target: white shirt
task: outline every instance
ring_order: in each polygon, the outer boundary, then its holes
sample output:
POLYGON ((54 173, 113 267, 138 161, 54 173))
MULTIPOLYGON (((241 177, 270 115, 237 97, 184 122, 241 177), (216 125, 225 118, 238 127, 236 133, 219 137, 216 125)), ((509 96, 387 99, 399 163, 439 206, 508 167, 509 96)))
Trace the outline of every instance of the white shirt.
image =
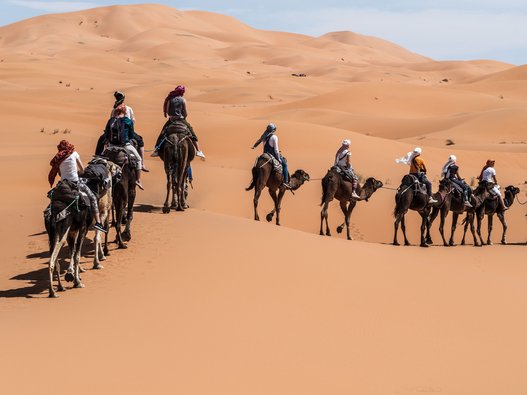
MULTIPOLYGON (((351 157, 351 152, 348 150, 350 149, 346 149, 336 155, 335 162, 334 166, 344 167, 342 168, 348 167, 347 161, 347 157, 351 157)), ((351 162, 349 166, 351 167, 351 162)))
POLYGON ((493 176, 494 177, 496 176, 496 172, 494 168, 493 167, 489 167, 485 169, 482 174, 482 181, 493 182, 494 182, 493 176))
MULTIPOLYGON (((126 108, 126 112, 125 117, 129 118, 134 124, 135 122, 135 116, 133 111, 131 107, 127 106, 125 106, 126 108)), ((111 113, 110 117, 114 117, 114 113, 115 109, 113 109, 111 113)))
POLYGON ((277 157, 280 157, 280 154, 278 146, 278 138, 275 133, 269 139, 269 144, 274 150, 277 157))
POLYGON ((70 181, 76 182, 79 180, 77 163, 77 159, 81 160, 79 154, 75 151, 61 163, 59 167, 61 178, 62 180, 66 179, 70 181))

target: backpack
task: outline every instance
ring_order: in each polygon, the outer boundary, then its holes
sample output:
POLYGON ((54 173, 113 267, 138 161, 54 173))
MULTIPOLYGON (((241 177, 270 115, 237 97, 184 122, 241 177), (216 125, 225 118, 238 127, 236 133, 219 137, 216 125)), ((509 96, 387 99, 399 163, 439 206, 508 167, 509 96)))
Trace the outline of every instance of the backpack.
POLYGON ((124 129, 124 118, 112 118, 110 122, 110 144, 115 145, 121 145, 125 143, 122 140, 124 129))

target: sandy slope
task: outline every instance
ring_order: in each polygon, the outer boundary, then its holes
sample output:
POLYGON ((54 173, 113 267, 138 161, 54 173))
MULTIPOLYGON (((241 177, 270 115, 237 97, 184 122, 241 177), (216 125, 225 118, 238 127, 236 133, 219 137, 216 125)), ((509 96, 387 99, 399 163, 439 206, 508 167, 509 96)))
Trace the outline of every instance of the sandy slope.
MULTIPOLYGON (((0 305, 4 357, 0 366, 8 393, 32 393, 53 375, 59 382, 59 394, 75 385, 76 393, 164 393, 171 387, 182 393, 356 393, 367 394, 437 392, 452 394, 517 394, 527 389, 522 372, 525 345, 523 245, 443 249, 395 248, 388 245, 393 236, 393 189, 407 169, 393 161, 417 145, 423 147, 431 178, 437 186, 440 169, 449 154, 457 154, 463 176, 472 181, 488 157, 495 157, 500 184, 521 186, 520 201, 526 200, 527 156, 525 66, 517 67, 495 61, 437 62, 380 39, 347 32, 329 33, 321 37, 257 30, 228 17, 204 12, 185 12, 157 5, 111 7, 35 18, 0 28, 0 103, 4 141, 0 148, 0 163, 6 175, 0 199, 1 226, 0 305), (61 137, 74 142, 85 161, 89 158, 113 104, 113 90, 123 90, 137 117, 137 128, 151 148, 164 120, 160 106, 167 92, 180 82, 188 86, 189 118, 209 159, 193 163, 195 180, 190 212, 162 216, 158 210, 165 197, 165 177, 160 159, 146 159, 151 172, 143 177, 147 190, 140 192, 131 248, 114 253, 103 271, 85 273, 86 289, 67 292, 58 302, 45 300, 46 246, 41 213, 46 204, 48 164, 61 137), (283 201, 282 228, 252 222, 252 194, 245 191, 256 152, 249 149, 269 121, 278 124, 281 147, 293 170, 303 168, 313 179, 294 195, 288 193, 283 201), (359 203, 352 217, 353 242, 319 237, 320 183, 342 138, 352 138, 353 164, 362 177, 374 176, 387 185, 368 202, 359 203)), ((507 214, 510 242, 517 244, 527 241, 525 208, 516 202, 507 214)), ((417 215, 410 212, 408 225, 411 242, 418 243, 417 215)), ((332 229, 343 221, 337 203, 329 210, 332 229)), ((267 193, 262 194, 260 215, 272 209, 267 193)), ((500 240, 501 226, 496 223, 493 240, 500 240)))

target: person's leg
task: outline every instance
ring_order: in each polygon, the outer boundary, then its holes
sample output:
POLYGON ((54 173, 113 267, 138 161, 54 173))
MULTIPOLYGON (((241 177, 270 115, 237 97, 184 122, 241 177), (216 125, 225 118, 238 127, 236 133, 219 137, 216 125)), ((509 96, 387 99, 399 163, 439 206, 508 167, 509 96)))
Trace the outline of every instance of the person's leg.
POLYGON ((492 189, 492 193, 496 195, 498 197, 499 203, 499 207, 501 211, 504 211, 508 209, 509 207, 506 206, 504 201, 500 190, 498 186, 496 184, 492 189))
POLYGON ((141 175, 142 163, 141 158, 139 154, 135 148, 130 144, 126 144, 124 147, 128 153, 132 155, 137 159, 136 170, 136 176, 137 180, 136 183, 139 188, 143 190, 144 188, 141 182, 141 175))
POLYGON ((191 135, 191 139, 197 150, 196 155, 197 156, 205 160, 205 156, 199 147, 198 138, 191 124, 185 119, 183 119, 183 121, 187 127, 191 135))
POLYGON ((281 164, 282 162, 283 171, 284 183, 288 184, 290 180, 290 176, 289 175, 287 161, 284 157, 280 156, 281 164))
POLYGON ((169 118, 164 125, 159 134, 155 144, 154 151, 150 156, 155 157, 159 156, 159 152, 161 149, 166 137, 165 133, 166 129, 171 122, 169 118))
POLYGON ((142 137, 136 133, 136 139, 138 148, 137 150, 140 156, 142 163, 142 170, 146 172, 149 172, 145 165, 144 156, 145 149, 144 148, 144 141, 142 137))
POLYGON ((421 182, 423 182, 426 186, 427 194, 429 198, 429 203, 437 203, 437 200, 434 199, 432 195, 432 185, 430 181, 427 178, 426 174, 422 173, 420 173, 421 182))
POLYGON ((104 227, 101 222, 100 215, 98 207, 97 197, 95 195, 87 185, 83 182, 79 180, 78 185, 79 191, 84 192, 88 196, 93 215, 95 219, 95 225, 98 230, 105 232, 108 231, 104 227))

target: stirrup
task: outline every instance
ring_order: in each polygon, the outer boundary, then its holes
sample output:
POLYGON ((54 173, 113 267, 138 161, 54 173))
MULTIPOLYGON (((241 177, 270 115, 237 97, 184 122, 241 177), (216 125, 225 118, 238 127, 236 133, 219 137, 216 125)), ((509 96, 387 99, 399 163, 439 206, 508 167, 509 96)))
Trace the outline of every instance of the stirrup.
POLYGON ((149 155, 152 157, 159 157, 159 153, 158 149, 156 149, 149 155))

